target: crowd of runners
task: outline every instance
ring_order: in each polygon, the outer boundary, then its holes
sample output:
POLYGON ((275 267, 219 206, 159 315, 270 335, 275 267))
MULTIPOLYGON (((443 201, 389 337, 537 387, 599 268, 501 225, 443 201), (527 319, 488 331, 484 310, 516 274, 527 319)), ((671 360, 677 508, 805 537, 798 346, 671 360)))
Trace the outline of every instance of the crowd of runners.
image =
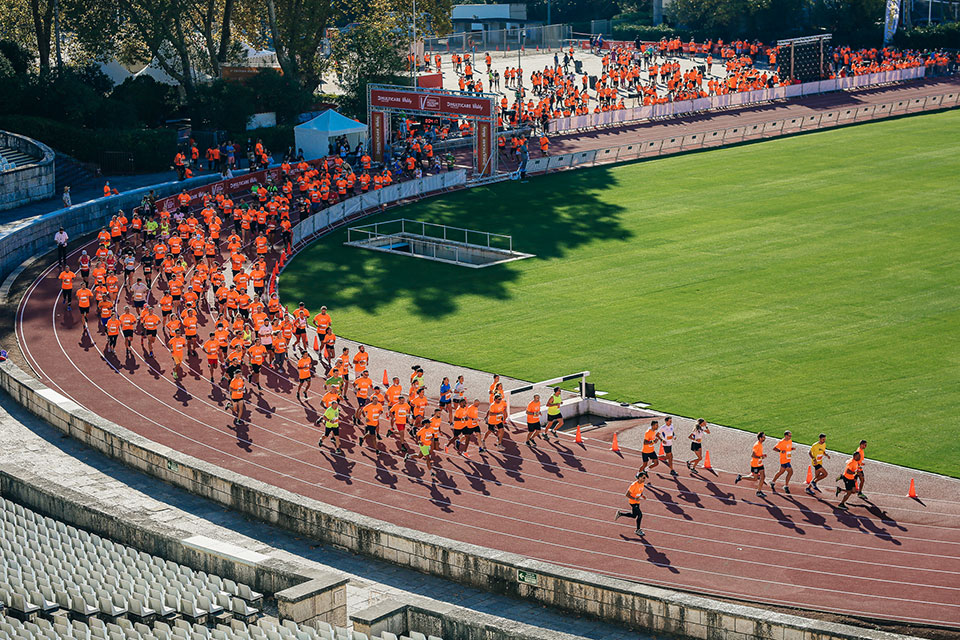
MULTIPOLYGON (((92 251, 82 250, 76 264, 69 264, 65 248, 68 239, 62 229, 57 235, 61 297, 65 314, 79 313, 81 339, 95 331, 104 337, 104 358, 120 358, 120 345, 127 360, 139 346, 142 356, 156 361, 157 342, 170 353, 172 377, 181 385, 188 374, 207 376, 210 385, 223 389, 235 429, 248 423, 247 401, 264 393, 260 377, 268 373, 295 381, 297 401, 320 400, 316 425, 324 429, 318 444, 342 455, 340 429, 345 419, 359 430, 357 439, 378 455, 389 452, 386 438, 405 459, 422 461, 432 477, 438 452, 470 457, 472 446, 481 454, 491 447, 505 448, 515 427, 527 431, 523 443, 531 448, 558 435, 564 424, 562 391, 555 387, 545 402, 536 394, 524 408, 522 420, 510 414, 509 395, 495 374, 483 396, 468 393, 463 377, 443 378, 435 396, 428 395, 422 366, 414 366, 407 379, 372 376, 369 354, 363 346, 338 348, 333 319, 325 306, 313 314, 302 302, 292 309, 285 308, 272 285, 279 253, 290 249, 291 196, 300 184, 316 180, 334 166, 323 162, 318 169, 310 165, 285 166, 280 185, 257 185, 242 205, 223 194, 195 199, 181 192, 176 210, 159 209, 148 200, 129 217, 120 210, 97 235, 92 251), (312 344, 308 337, 309 326, 316 330, 312 344)), ((652 421, 644 434, 639 472, 626 493, 631 511, 616 514, 636 518, 637 533, 642 535, 640 502, 651 471, 662 464, 675 476, 673 447, 677 438, 670 416, 652 421)), ((846 492, 836 508, 844 509, 852 492, 862 495, 865 440, 838 476, 837 494, 846 492)), ((791 492, 793 440, 789 431, 772 449, 779 455, 780 468, 769 483, 772 490, 782 475, 784 492, 791 492)), ((765 434, 761 432, 750 454, 750 475, 735 479, 756 481, 758 497, 765 486, 765 434)), ((689 434, 691 457, 685 464, 694 475, 703 463, 704 437, 711 433, 706 421, 699 419, 689 434)), ((805 490, 813 495, 828 474, 823 465, 826 435, 810 449, 812 473, 805 490)))

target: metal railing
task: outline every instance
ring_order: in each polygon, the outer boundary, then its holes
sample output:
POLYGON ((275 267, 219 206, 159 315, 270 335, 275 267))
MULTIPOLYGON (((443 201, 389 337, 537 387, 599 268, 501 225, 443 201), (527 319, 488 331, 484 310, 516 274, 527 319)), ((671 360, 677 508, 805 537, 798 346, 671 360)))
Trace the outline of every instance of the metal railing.
POLYGON ((572 38, 572 30, 569 25, 563 24, 548 25, 525 27, 521 29, 508 29, 452 33, 442 37, 428 38, 424 39, 424 52, 429 54, 458 53, 472 52, 476 53, 516 51, 522 47, 527 50, 534 49, 560 49, 565 40, 572 38))
POLYGON ((447 247, 453 243, 458 243, 475 247, 480 247, 513 253, 512 236, 409 219, 402 218, 393 220, 374 223, 348 229, 348 242, 356 241, 350 236, 354 232, 367 235, 365 239, 369 240, 409 233, 421 236, 417 240, 426 242, 432 239, 445 242, 447 247), (471 234, 483 237, 481 242, 471 241, 471 234), (495 239, 506 243, 506 247, 496 245, 495 239), (399 223, 399 232, 395 227, 399 223))

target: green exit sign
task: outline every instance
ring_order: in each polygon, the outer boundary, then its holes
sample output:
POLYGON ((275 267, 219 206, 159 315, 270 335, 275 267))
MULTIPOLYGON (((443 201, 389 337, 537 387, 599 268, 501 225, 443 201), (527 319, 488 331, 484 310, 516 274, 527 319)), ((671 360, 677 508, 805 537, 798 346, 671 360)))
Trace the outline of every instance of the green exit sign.
POLYGON ((518 582, 534 586, 538 584, 538 575, 532 572, 520 569, 518 569, 517 574, 517 580, 518 582))

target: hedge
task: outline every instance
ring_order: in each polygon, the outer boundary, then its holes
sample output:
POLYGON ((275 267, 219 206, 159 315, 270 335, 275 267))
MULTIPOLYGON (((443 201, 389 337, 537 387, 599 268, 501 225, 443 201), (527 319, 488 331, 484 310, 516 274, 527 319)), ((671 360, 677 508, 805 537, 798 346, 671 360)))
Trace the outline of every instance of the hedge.
POLYGON ((104 152, 127 152, 133 155, 135 170, 139 172, 163 171, 171 166, 176 150, 176 132, 169 130, 138 130, 88 129, 40 117, 11 115, 0 117, 0 129, 22 134, 40 141, 58 151, 65 153, 85 162, 100 163, 104 152))
POLYGON ((953 22, 936 25, 921 26, 896 32, 894 36, 894 43, 897 47, 913 49, 960 49, 960 22, 953 22))
POLYGON ((654 26, 641 24, 616 24, 612 27, 612 31, 610 39, 620 41, 634 41, 638 35, 642 41, 658 41, 665 37, 670 38, 678 36, 685 41, 689 38, 689 30, 670 26, 663 24, 654 26))

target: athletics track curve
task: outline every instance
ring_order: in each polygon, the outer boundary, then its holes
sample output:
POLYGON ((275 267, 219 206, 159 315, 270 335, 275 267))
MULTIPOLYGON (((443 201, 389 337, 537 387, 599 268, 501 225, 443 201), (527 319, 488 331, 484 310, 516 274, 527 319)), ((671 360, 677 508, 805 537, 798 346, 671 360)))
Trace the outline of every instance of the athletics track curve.
POLYGON ((223 389, 208 382, 198 357, 187 358, 192 372, 181 385, 172 380, 170 355, 158 344, 155 358, 144 358, 135 340, 135 354, 129 359, 102 358, 105 337, 95 332, 80 336, 78 315, 58 304, 59 284, 49 270, 28 291, 19 310, 19 336, 25 356, 46 383, 83 406, 157 442, 247 476, 332 504, 403 526, 550 562, 636 581, 752 601, 924 624, 960 626, 960 523, 955 502, 927 499, 924 506, 905 498, 883 496, 882 507, 855 508, 848 515, 835 511, 826 500, 799 494, 772 494, 761 500, 744 484, 734 485, 732 473, 693 475, 683 470, 678 478, 653 474, 644 506, 646 538, 636 537, 631 520, 611 521, 615 508, 623 508, 623 492, 640 462, 638 452, 624 449, 617 455, 605 442, 587 438, 581 447, 568 435, 532 450, 509 442, 507 449, 466 458, 440 454, 437 482, 431 482, 422 465, 403 461, 392 442, 378 458, 357 444, 348 413, 342 423, 344 456, 317 449, 317 394, 305 403, 295 400, 291 380, 296 370, 268 371, 263 392, 251 396, 252 415, 245 425, 235 430, 225 409, 223 389))
MULTIPOLYGON (((634 535, 632 520, 612 521, 615 509, 625 507, 623 493, 640 462, 637 450, 611 451, 606 441, 586 437, 580 446, 568 435, 532 450, 517 444, 523 435, 513 433, 504 450, 466 457, 440 454, 435 483, 420 464, 405 462, 387 438, 388 452, 376 456, 358 444, 348 411, 342 420, 343 456, 317 448, 318 395, 303 403, 293 395, 296 371, 267 369, 263 392, 250 394, 247 422, 236 429, 224 407, 224 389, 209 382, 200 357, 188 357, 189 375, 180 384, 172 379, 170 355, 158 340, 156 358, 144 357, 135 338, 135 354, 127 359, 101 356, 106 337, 94 331, 81 335, 77 310, 68 313, 59 301, 59 283, 51 267, 28 289, 18 310, 17 333, 24 356, 44 382, 86 408, 152 440, 227 469, 318 500, 410 528, 566 566, 640 582, 749 601, 925 625, 960 627, 960 501, 942 498, 919 501, 886 494, 841 514, 824 497, 778 493, 759 498, 727 470, 695 475, 683 470, 677 478, 652 474, 644 509, 645 538, 634 535)), ((201 335, 212 323, 205 314, 201 335)))

